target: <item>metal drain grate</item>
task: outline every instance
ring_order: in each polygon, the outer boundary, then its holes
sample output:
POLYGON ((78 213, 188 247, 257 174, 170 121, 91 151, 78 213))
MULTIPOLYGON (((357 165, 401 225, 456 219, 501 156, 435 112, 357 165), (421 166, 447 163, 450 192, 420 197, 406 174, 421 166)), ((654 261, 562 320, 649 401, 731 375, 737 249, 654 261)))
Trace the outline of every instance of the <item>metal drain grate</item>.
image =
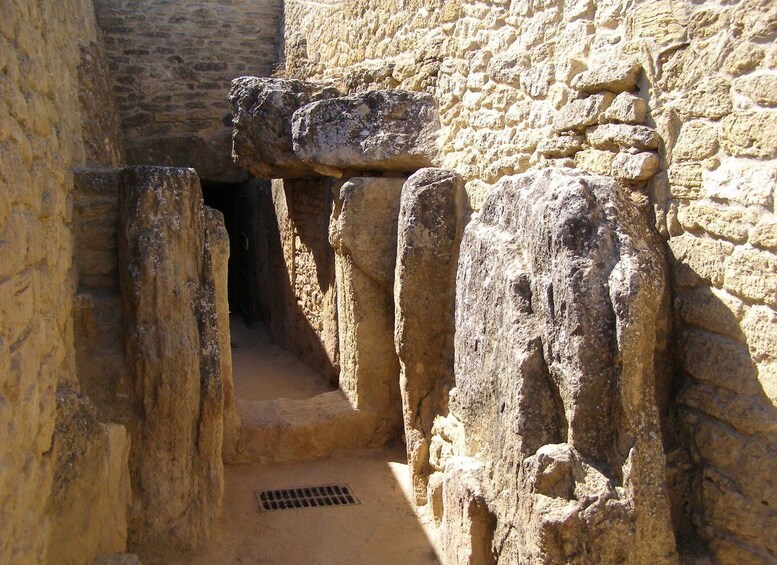
POLYGON ((268 511, 333 506, 360 504, 348 485, 324 485, 326 486, 304 487, 256 492, 261 511, 268 511))

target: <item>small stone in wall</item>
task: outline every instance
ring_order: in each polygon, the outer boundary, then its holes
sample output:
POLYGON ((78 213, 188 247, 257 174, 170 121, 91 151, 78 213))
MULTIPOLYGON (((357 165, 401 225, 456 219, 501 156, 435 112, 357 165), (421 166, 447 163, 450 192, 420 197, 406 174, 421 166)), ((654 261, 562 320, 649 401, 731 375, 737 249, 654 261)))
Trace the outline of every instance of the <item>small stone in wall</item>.
POLYGON ((777 250, 777 220, 770 218, 759 223, 750 233, 750 242, 754 245, 766 249, 777 250))
POLYGON ((642 152, 634 155, 627 153, 620 153, 613 159, 611 173, 616 178, 625 180, 642 181, 647 180, 653 176, 658 170, 660 162, 658 157, 655 153, 649 152, 642 152))
POLYGON ((578 90, 588 93, 593 93, 605 90, 617 93, 634 90, 640 75, 641 68, 638 64, 628 61, 624 62, 616 62, 596 69, 585 71, 575 77, 572 81, 572 87, 578 90))
POLYGON ((772 158, 777 157, 777 111, 741 111, 732 113, 722 119, 722 146, 731 155, 743 157, 772 158))
POLYGON ((613 101, 615 95, 609 91, 604 93, 593 95, 587 98, 574 100, 562 108, 556 116, 553 122, 553 131, 560 132, 574 130, 580 130, 586 127, 600 123, 604 113, 613 101))
POLYGON ((543 156, 549 158, 559 158, 568 157, 573 155, 582 148, 584 139, 582 135, 571 133, 570 134, 557 136, 552 138, 547 138, 540 141, 537 147, 537 152, 543 156))
POLYGON ((687 123, 683 125, 673 152, 673 158, 679 160, 701 160, 714 155, 717 151, 719 146, 718 142, 717 129, 714 125, 702 120, 695 120, 687 123))
POLYGON ((740 78, 735 81, 733 85, 736 91, 748 97, 759 105, 771 107, 777 106, 777 75, 771 74, 752 74, 740 78))
POLYGON ((577 168, 591 173, 603 175, 609 175, 612 168, 612 164, 616 154, 610 151, 606 151, 595 149, 586 149, 575 154, 575 164, 577 168))
POLYGON ((633 124, 640 124, 644 122, 647 116, 648 106, 646 101, 639 97, 627 92, 624 92, 617 95, 611 105, 604 113, 605 119, 617 122, 633 124))
POLYGON ((586 140, 594 147, 600 149, 618 150, 620 148, 635 148, 643 151, 658 148, 659 138, 655 130, 646 126, 619 124, 606 124, 586 129, 586 140))

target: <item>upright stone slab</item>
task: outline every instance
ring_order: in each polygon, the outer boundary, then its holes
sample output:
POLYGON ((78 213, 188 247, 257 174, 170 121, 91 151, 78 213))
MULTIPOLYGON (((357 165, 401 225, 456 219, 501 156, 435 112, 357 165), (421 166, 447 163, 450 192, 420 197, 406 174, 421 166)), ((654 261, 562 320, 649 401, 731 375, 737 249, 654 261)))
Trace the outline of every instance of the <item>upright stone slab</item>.
POLYGON ((426 502, 426 484, 429 473, 429 445, 435 415, 447 411, 447 394, 453 382, 453 341, 454 325, 453 312, 458 230, 460 213, 459 196, 463 190, 463 180, 454 172, 441 169, 424 168, 412 175, 403 186, 397 232, 397 261, 394 282, 395 322, 395 343, 401 367, 400 380, 408 461, 412 474, 414 495, 417 505, 426 502))
POLYGON ((404 178, 363 177, 351 179, 340 187, 330 227, 330 242, 335 251, 340 354, 340 387, 354 408, 374 413, 378 418, 375 434, 377 438, 389 439, 397 435, 401 424, 401 403, 399 389, 399 363, 393 341, 394 324, 393 282, 396 259, 396 237, 400 198, 404 178))
POLYGON ((548 169, 503 179, 488 196, 482 209, 464 231, 457 278, 455 359, 456 389, 449 406, 466 429, 466 454, 489 464, 489 510, 497 517, 493 545, 501 563, 677 563, 675 544, 670 518, 655 385, 666 386, 656 354, 667 334, 666 266, 660 239, 625 191, 611 179, 567 169, 548 169))
POLYGON ((318 101, 307 105, 295 112, 292 127, 294 151, 304 162, 325 174, 339 176, 339 170, 413 172, 421 168, 432 166, 437 159, 438 151, 439 118, 434 98, 427 94, 397 90, 393 91, 374 91, 351 96, 318 101))
POLYGON ((207 238, 210 245, 212 268, 215 293, 219 355, 221 376, 224 394, 223 455, 228 462, 235 454, 240 431, 240 418, 236 410, 232 369, 230 326, 230 315, 228 297, 228 262, 230 254, 229 237, 224 222, 224 216, 220 211, 204 206, 207 238))
POLYGON ((139 421, 133 432, 130 462, 133 496, 129 528, 130 541, 184 547, 195 546, 206 539, 221 508, 223 491, 222 436, 224 398, 216 317, 216 301, 212 261, 199 181, 194 170, 153 167, 130 167, 123 171, 119 211, 119 256, 121 289, 124 303, 125 343, 128 363, 132 369, 139 421))
POLYGON ((308 165, 293 152, 291 123, 294 112, 302 106, 314 101, 339 95, 335 89, 297 80, 250 77, 241 77, 233 81, 229 96, 233 114, 233 158, 237 164, 249 170, 256 177, 269 179, 276 178, 306 178, 320 176, 308 165))

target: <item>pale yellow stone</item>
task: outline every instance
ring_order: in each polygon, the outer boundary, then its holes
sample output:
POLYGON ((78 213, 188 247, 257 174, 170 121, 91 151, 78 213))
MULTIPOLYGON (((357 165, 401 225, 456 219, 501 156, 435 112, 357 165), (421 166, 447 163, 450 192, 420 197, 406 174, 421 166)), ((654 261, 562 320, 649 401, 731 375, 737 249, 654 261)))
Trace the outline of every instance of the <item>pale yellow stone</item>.
POLYGON ((777 157, 777 110, 765 111, 737 111, 725 117, 722 121, 721 137, 723 148, 732 155, 741 157, 772 158, 777 157))
POLYGON ((765 306, 754 306, 747 311, 742 322, 741 327, 754 361, 759 363, 766 362, 777 363, 777 312, 772 308, 765 306))
POLYGON ((777 308, 777 256, 767 251, 741 247, 734 250, 732 255, 726 263, 724 288, 742 297, 777 308))
POLYGON ((701 160, 716 153, 718 149, 717 129, 712 123, 696 120, 687 123, 683 125, 676 144, 672 152, 673 159, 681 160, 701 160))
POLYGON ((676 299, 676 303, 683 321, 689 324, 734 338, 741 341, 744 339, 740 327, 740 323, 746 313, 746 306, 742 301, 723 290, 705 286, 701 286, 687 291, 681 292, 676 299))
POLYGON ((773 217, 769 217, 760 222, 750 233, 749 241, 755 246, 771 250, 777 250, 777 220, 773 217))
POLYGON ((759 105, 772 107, 777 106, 777 75, 773 74, 750 74, 737 79, 733 84, 735 90, 748 97, 759 105))
POLYGON ((727 159, 722 162, 719 167, 711 171, 700 169, 702 180, 702 192, 707 198, 737 203, 747 206, 760 206, 767 209, 771 209, 777 192, 777 165, 737 159, 727 159))
POLYGON ((572 101, 558 112, 553 121, 553 130, 559 132, 570 130, 579 130, 585 127, 599 123, 603 112, 607 109, 614 98, 614 94, 607 92, 605 93, 592 95, 587 98, 572 101))
POLYGON ((657 1, 641 3, 637 5, 631 24, 631 37, 636 38, 650 39, 660 43, 667 43, 681 39, 685 31, 686 17, 685 13, 686 7, 669 0, 657 0, 657 1))
POLYGON ((702 192, 702 168, 700 164, 694 163, 673 163, 668 169, 668 175, 670 187, 670 193, 673 198, 682 199, 695 199, 701 196, 702 192))
POLYGON ((711 234, 736 243, 742 243, 747 240, 749 227, 756 222, 758 216, 755 210, 736 205, 728 206, 706 201, 694 201, 688 205, 680 206, 678 213, 678 218, 683 227, 689 230, 702 229, 711 234))
POLYGON ((606 151, 595 149, 586 149, 575 153, 575 163, 578 168, 596 174, 609 175, 611 171, 613 162, 617 154, 610 151, 606 151))
POLYGON ((688 118, 701 118, 718 119, 730 113, 732 109, 732 105, 730 93, 730 83, 723 77, 710 77, 700 81, 681 97, 677 104, 678 110, 688 118))
POLYGON ((604 112, 604 119, 617 122, 633 124, 640 124, 644 122, 646 118, 648 109, 647 103, 644 99, 627 92, 621 92, 613 101, 609 108, 604 112))
POLYGON ((724 278, 724 266, 726 259, 734 250, 734 246, 727 242, 694 236, 688 233, 670 239, 669 246, 679 268, 686 270, 697 277, 707 281, 718 287, 722 286, 724 278))

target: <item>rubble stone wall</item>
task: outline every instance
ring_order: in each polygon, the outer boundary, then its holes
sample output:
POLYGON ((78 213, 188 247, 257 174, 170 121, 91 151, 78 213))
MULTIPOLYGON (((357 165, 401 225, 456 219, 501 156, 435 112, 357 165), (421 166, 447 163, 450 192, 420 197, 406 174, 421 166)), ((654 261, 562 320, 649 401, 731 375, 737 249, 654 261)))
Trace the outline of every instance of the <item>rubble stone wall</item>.
MULTIPOLYGON (((55 390, 58 383, 75 382, 75 356, 71 315, 75 282, 73 266, 73 236, 71 232, 73 176, 69 169, 88 160, 81 120, 88 112, 78 100, 100 99, 99 80, 92 85, 79 81, 79 67, 84 61, 84 51, 99 40, 91 0, 66 0, 59 2, 14 1, 0 3, 0 238, 0 429, 5 430, 0 445, 0 505, 1 509, 0 563, 45 563, 47 546, 51 530, 45 508, 52 485, 53 471, 52 438, 55 426, 55 390)), ((120 152, 109 137, 103 139, 111 151, 120 152)))
POLYGON ((773 499, 777 469, 777 173, 777 54, 774 4, 766 0, 747 0, 735 3, 675 1, 507 0, 434 2, 430 0, 311 2, 290 0, 285 4, 284 57, 287 75, 298 79, 331 79, 350 92, 378 88, 401 88, 431 93, 437 101, 443 126, 441 165, 462 175, 471 208, 478 210, 491 187, 503 176, 554 163, 632 181, 651 168, 657 172, 644 191, 633 196, 652 206, 657 228, 670 246, 676 319, 675 351, 681 368, 675 389, 658 391, 673 398, 690 439, 691 459, 682 463, 682 453, 669 454, 671 471, 690 477, 693 523, 720 562, 767 562, 777 558, 777 500, 773 499), (638 158, 595 125, 642 122, 656 129, 659 138, 640 148, 638 158), (614 61, 633 61, 642 67, 632 86, 581 80, 583 71, 599 69, 614 61))
POLYGON ((277 36, 281 2, 277 0, 253 0, 182 2, 163 0, 140 2, 133 0, 96 0, 95 5, 99 24, 105 36, 105 46, 113 79, 113 87, 125 136, 129 140, 150 136, 194 134, 207 139, 231 126, 231 115, 226 93, 233 78, 245 75, 267 76, 273 72, 277 63, 277 36))

